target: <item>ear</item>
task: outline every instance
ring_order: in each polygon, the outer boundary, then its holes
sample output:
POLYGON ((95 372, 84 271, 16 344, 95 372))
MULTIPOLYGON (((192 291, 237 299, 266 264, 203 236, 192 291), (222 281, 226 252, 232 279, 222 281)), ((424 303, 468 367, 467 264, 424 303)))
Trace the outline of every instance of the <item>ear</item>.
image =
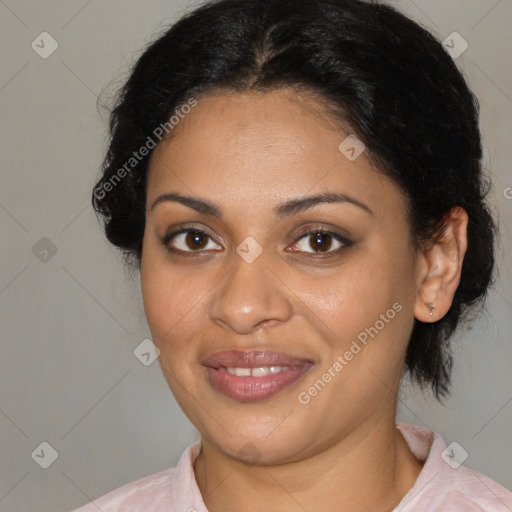
POLYGON ((418 273, 416 301, 414 307, 414 316, 419 320, 426 323, 438 321, 446 314, 451 306, 455 292, 460 282, 463 261, 467 248, 467 232, 468 216, 466 211, 460 207, 454 207, 445 217, 444 228, 441 235, 429 244, 422 252, 418 260, 418 273))

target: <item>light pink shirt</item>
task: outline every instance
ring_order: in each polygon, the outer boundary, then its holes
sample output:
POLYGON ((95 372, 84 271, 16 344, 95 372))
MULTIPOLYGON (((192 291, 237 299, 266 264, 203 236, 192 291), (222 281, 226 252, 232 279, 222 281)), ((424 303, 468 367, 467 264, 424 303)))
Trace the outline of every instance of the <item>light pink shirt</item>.
MULTIPOLYGON (((455 462, 462 452, 456 445, 447 448, 441 436, 419 427, 400 423, 398 426, 413 454, 421 461, 425 461, 422 469, 414 485, 403 498, 393 512, 512 512, 512 492, 508 490, 484 475, 460 465, 455 462)), ((208 512, 201 495, 195 479, 193 464, 200 450, 200 442, 188 447, 182 455, 176 467, 165 470, 124 485, 72 512, 208 512)))

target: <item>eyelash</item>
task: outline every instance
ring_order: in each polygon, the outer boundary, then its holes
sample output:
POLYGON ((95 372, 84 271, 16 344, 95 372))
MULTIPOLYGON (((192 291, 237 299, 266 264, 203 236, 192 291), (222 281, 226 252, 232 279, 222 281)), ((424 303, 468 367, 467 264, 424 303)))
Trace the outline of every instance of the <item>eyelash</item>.
MULTIPOLYGON (((329 251, 324 253, 320 252, 313 252, 309 253, 298 251, 297 252, 305 254, 310 258, 327 258, 338 255, 345 249, 353 245, 351 241, 345 237, 337 233, 319 228, 315 228, 302 234, 291 244, 294 245, 304 238, 310 236, 317 234, 325 235, 329 235, 335 240, 343 245, 334 251, 329 251)), ((161 242, 170 253, 188 257, 195 257, 205 252, 204 250, 188 251, 184 251, 170 247, 169 244, 174 238, 183 233, 193 232, 207 237, 212 241, 212 237, 202 230, 190 227, 183 227, 179 229, 167 234, 162 238, 161 242)))

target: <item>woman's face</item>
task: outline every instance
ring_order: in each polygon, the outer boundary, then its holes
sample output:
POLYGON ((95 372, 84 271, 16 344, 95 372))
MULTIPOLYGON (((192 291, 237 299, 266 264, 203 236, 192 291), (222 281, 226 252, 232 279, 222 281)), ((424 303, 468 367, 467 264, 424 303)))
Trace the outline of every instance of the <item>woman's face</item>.
POLYGON ((154 342, 160 351, 160 363, 167 381, 182 409, 205 439, 227 455, 272 464, 310 457, 349 436, 362 436, 382 421, 394 421, 396 397, 406 347, 414 322, 413 308, 417 292, 417 260, 411 244, 404 196, 392 182, 372 168, 358 140, 349 139, 326 118, 312 99, 285 89, 263 94, 230 94, 202 97, 172 132, 173 137, 157 145, 149 165, 146 224, 143 245, 141 276, 144 307, 154 342))

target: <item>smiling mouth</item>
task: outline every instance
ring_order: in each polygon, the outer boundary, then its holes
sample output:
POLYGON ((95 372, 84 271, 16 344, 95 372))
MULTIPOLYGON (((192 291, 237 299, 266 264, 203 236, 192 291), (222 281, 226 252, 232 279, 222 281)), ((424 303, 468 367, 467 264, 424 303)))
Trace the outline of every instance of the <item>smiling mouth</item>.
POLYGON ((265 350, 256 350, 252 351, 227 351, 214 353, 206 358, 202 363, 206 368, 209 382, 215 390, 235 400, 244 402, 259 401, 277 394, 290 386, 306 373, 314 364, 310 361, 283 353, 265 350))
POLYGON ((286 371, 291 368, 288 366, 263 366, 259 367, 252 368, 238 367, 223 367, 217 368, 221 371, 225 370, 229 373, 238 377, 246 377, 250 376, 255 377, 264 377, 270 374, 273 375, 281 373, 282 371, 286 371))

